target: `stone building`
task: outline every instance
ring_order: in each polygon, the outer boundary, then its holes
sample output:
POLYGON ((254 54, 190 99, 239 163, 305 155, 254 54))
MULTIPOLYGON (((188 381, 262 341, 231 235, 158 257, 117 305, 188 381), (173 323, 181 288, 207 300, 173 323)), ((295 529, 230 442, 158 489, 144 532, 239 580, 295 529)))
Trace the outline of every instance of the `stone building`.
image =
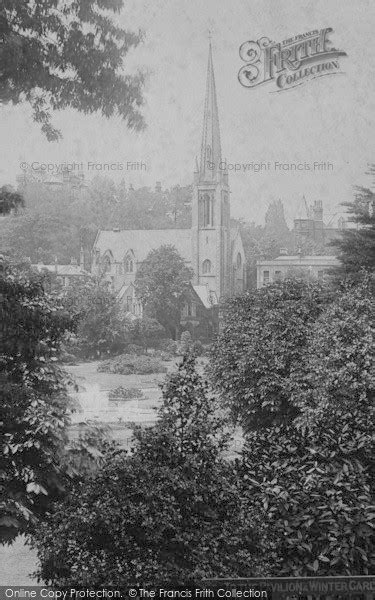
MULTIPOLYGON (((207 309, 218 304, 219 300, 242 292, 246 286, 246 272, 245 255, 240 230, 231 228, 230 219, 230 193, 227 170, 223 169, 217 99, 212 56, 212 49, 210 43, 209 50, 206 89, 200 157, 200 162, 196 161, 194 176, 194 190, 192 204, 192 226, 188 229, 138 230, 124 230, 116 229, 99 231, 93 246, 92 270, 95 275, 105 275, 133 314, 139 315, 140 307, 135 294, 134 282, 139 265, 144 261, 150 251, 164 245, 173 245, 195 273, 192 282, 194 302, 204 304, 207 309)), ((187 306, 183 318, 187 318, 195 308, 187 306)))

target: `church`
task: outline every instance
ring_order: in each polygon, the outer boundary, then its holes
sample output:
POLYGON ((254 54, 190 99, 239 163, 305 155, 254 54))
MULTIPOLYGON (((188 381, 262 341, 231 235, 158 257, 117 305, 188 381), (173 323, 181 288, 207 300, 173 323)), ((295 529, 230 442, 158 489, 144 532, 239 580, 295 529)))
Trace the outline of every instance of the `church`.
POLYGON ((246 286, 246 265, 244 249, 239 229, 231 227, 230 218, 230 191, 227 171, 221 169, 222 164, 219 118, 212 55, 212 48, 210 43, 209 50, 200 160, 195 167, 192 206, 192 225, 190 229, 134 230, 99 230, 93 246, 92 271, 96 276, 104 274, 117 292, 127 311, 138 317, 143 313, 135 292, 134 282, 139 265, 144 261, 150 251, 164 245, 173 245, 194 272, 191 289, 182 317, 182 324, 187 324, 189 320, 197 318, 197 308, 208 311, 222 300, 242 292, 246 286))

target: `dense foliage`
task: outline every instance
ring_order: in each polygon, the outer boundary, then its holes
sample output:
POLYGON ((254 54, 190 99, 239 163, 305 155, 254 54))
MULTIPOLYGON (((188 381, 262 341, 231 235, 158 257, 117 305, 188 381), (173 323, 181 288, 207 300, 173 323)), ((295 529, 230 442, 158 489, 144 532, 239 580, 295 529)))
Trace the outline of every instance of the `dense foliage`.
POLYGON ((144 125, 141 114, 143 77, 139 72, 133 75, 123 73, 125 55, 140 43, 143 35, 120 29, 111 18, 123 8, 123 0, 78 0, 74 2, 63 0, 24 2, 3 0, 0 12, 0 40, 2 69, 0 80, 0 102, 17 104, 24 101, 32 105, 34 121, 38 122, 49 140, 57 140, 61 134, 52 126, 50 111, 70 107, 88 113, 100 111, 107 118, 117 113, 131 128, 138 129, 144 125))
POLYGON ((135 374, 143 374, 143 375, 155 373, 165 373, 167 370, 159 358, 146 355, 122 354, 113 358, 100 362, 98 366, 98 371, 100 372, 126 375, 135 374))
POLYGON ((294 425, 282 425, 253 432, 246 442, 238 479, 243 482, 243 493, 247 501, 248 510, 256 512, 263 521, 265 538, 262 543, 262 550, 271 563, 273 576, 352 575, 375 574, 375 508, 374 463, 375 442, 374 431, 374 407, 367 416, 354 411, 328 424, 323 417, 313 428, 298 428, 294 425))
POLYGON ((193 273, 179 254, 174 246, 166 245, 157 249, 152 250, 137 270, 135 282, 137 293, 145 309, 146 314, 154 318, 170 333, 171 337, 176 338, 180 327, 181 313, 184 300, 184 292, 188 289, 193 273))
POLYGON ((51 497, 55 497, 61 489, 65 476, 61 469, 61 453, 66 443, 66 431, 69 404, 67 396, 65 376, 56 365, 56 358, 62 337, 71 324, 62 306, 57 306, 44 292, 41 278, 24 271, 2 264, 0 274, 0 310, 1 314, 0 361, 0 399, 1 411, 0 432, 1 443, 0 466, 0 541, 12 540, 17 533, 24 528, 32 517, 42 513, 51 497))
POLYGON ((25 199, 25 208, 19 208, 18 213, 0 224, 1 250, 22 257, 29 257, 32 263, 43 262, 47 264, 53 264, 56 258, 59 264, 68 264, 73 256, 78 260, 82 248, 84 252, 85 269, 90 270, 92 248, 98 229, 156 229, 190 227, 191 213, 191 187, 176 187, 159 192, 146 187, 131 190, 122 182, 116 183, 104 176, 97 176, 87 183, 78 179, 74 171, 64 173, 69 176, 60 182, 60 173, 35 172, 26 170, 18 190, 25 199))
MULTIPOLYGON (((356 190, 356 196, 353 202, 346 204, 350 220, 357 225, 356 227, 348 229, 342 231, 340 238, 333 243, 336 248, 334 250, 337 254, 342 266, 338 269, 338 275, 341 279, 344 275, 356 280, 362 269, 372 272, 375 272, 375 199, 374 192, 368 188, 361 187, 356 190)), ((373 176, 375 173, 375 165, 370 169, 373 176)))
POLYGON ((24 199, 21 193, 15 191, 8 186, 2 186, 0 189, 0 215, 7 215, 12 211, 16 211, 24 205, 24 199))
POLYGON ((257 512, 263 518, 267 541, 264 547, 265 554, 271 558, 274 575, 312 575, 375 574, 375 354, 374 350, 375 312, 371 280, 365 279, 358 286, 344 288, 316 319, 311 328, 309 337, 290 375, 290 402, 299 409, 299 417, 294 421, 251 432, 246 440, 240 474, 250 510, 257 512))
POLYGON ((324 308, 327 298, 321 285, 317 283, 298 279, 288 279, 281 282, 230 300, 225 310, 223 326, 212 351, 209 371, 212 381, 222 397, 224 403, 230 407, 233 416, 248 430, 289 421, 295 417, 299 408, 291 403, 291 374, 300 361, 302 353, 309 339, 312 324, 324 308))
POLYGON ((256 574, 255 559, 258 543, 251 515, 242 508, 232 465, 226 463, 221 456, 228 440, 215 401, 209 395, 205 382, 196 374, 193 358, 185 358, 177 373, 170 377, 163 390, 163 404, 158 421, 154 427, 136 431, 137 446, 133 456, 121 454, 110 456, 102 470, 77 488, 63 504, 56 506, 47 523, 36 532, 36 543, 41 564, 39 575, 56 586, 77 586, 104 587, 112 585, 120 589, 142 585, 182 585, 205 576, 256 574))
POLYGON ((84 357, 95 357, 121 351, 131 340, 130 330, 132 325, 118 301, 116 295, 110 288, 108 282, 91 279, 87 279, 63 289, 59 295, 65 308, 72 316, 77 324, 76 331, 76 338, 69 348, 84 357))

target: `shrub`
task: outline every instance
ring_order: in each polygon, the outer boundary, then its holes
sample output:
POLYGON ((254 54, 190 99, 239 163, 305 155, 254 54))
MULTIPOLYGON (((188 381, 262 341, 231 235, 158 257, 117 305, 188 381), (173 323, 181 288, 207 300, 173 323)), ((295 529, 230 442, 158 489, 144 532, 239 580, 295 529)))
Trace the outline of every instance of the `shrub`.
POLYGON ((191 358, 186 358, 176 374, 171 375, 163 390, 163 403, 156 426, 136 430, 135 435, 138 443, 133 454, 128 456, 123 453, 110 457, 100 471, 74 490, 72 494, 49 515, 48 520, 34 534, 40 562, 39 577, 57 587, 86 587, 99 588, 113 586, 120 590, 142 586, 159 587, 183 585, 206 577, 258 575, 266 569, 256 567, 259 535, 250 513, 242 511, 233 466, 221 457, 227 441, 225 423, 218 417, 216 401, 208 394, 207 386, 197 373, 191 358))
POLYGON ((264 524, 263 553, 271 560, 273 576, 350 575, 375 575, 375 493, 373 463, 375 449, 374 422, 374 409, 368 416, 362 413, 344 414, 330 425, 323 419, 312 429, 286 425, 252 432, 245 444, 243 460, 243 469, 240 475, 244 485, 243 495, 246 499, 244 510, 257 513, 264 524))
POLYGON ((226 308, 222 330, 212 347, 209 371, 213 384, 222 396, 223 402, 230 407, 233 417, 239 420, 246 430, 291 422, 298 413, 298 407, 291 402, 291 373, 298 366, 311 334, 312 326, 325 307, 326 298, 322 287, 319 283, 290 279, 235 298, 229 301, 226 308))
POLYGON ((169 339, 162 339, 159 344, 158 347, 161 351, 172 356, 173 356, 177 355, 178 345, 176 341, 169 339))
POLYGON ((123 354, 114 358, 99 363, 97 370, 100 372, 128 375, 133 374, 141 374, 164 373, 168 370, 164 367, 159 359, 149 356, 140 356, 127 354, 123 354))
POLYGON ((195 356, 200 356, 203 354, 204 350, 204 348, 202 342, 199 340, 197 340, 193 342, 192 346, 192 350, 195 356))
POLYGON ((139 399, 144 397, 142 390, 138 388, 128 388, 121 386, 109 391, 109 401, 125 401, 135 399, 139 399))
POLYGON ((131 354, 139 356, 142 355, 146 354, 146 351, 144 347, 136 344, 130 344, 126 346, 126 354, 131 354))

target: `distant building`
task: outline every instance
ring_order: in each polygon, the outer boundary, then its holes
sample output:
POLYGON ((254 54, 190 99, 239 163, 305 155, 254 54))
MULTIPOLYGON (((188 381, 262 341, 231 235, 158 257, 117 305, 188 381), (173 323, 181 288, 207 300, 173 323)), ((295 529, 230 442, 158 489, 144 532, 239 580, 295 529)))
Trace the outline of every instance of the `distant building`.
MULTIPOLYGON (((246 286, 246 263, 241 234, 238 228, 231 227, 230 218, 230 193, 227 168, 222 160, 218 111, 211 45, 209 51, 203 127, 200 155, 200 162, 196 161, 194 176, 192 211, 192 226, 188 229, 138 230, 122 230, 116 229, 99 231, 93 246, 92 271, 97 276, 105 276, 110 282, 133 314, 137 314, 139 309, 134 290, 134 282, 137 270, 150 251, 165 245, 173 245, 194 273, 191 292, 186 301, 187 307, 181 321, 186 324, 194 319, 194 303, 200 305, 201 310, 208 310, 219 303, 220 299, 229 297, 242 292, 246 286)), ((161 190, 160 183, 156 189, 161 190)))
POLYGON ((339 265, 339 261, 335 256, 325 255, 312 255, 308 256, 298 255, 291 256, 284 254, 274 259, 257 261, 257 290, 266 285, 282 280, 288 276, 302 274, 310 276, 318 280, 323 281, 330 270, 339 265))
POLYGON ((321 200, 315 200, 313 204, 309 206, 303 197, 303 215, 294 219, 294 244, 296 252, 300 248, 306 247, 310 243, 322 248, 328 246, 330 242, 338 238, 343 230, 355 227, 355 224, 348 218, 348 214, 339 209, 328 215, 324 220, 323 208, 323 204, 321 200))
POLYGON ((30 265, 40 273, 47 272, 54 275, 56 283, 64 287, 67 287, 73 283, 79 281, 83 281, 91 277, 91 274, 84 270, 83 263, 83 254, 81 250, 81 259, 79 264, 76 259, 72 258, 70 264, 66 265, 62 265, 57 263, 51 264, 47 264, 39 263, 30 265))

